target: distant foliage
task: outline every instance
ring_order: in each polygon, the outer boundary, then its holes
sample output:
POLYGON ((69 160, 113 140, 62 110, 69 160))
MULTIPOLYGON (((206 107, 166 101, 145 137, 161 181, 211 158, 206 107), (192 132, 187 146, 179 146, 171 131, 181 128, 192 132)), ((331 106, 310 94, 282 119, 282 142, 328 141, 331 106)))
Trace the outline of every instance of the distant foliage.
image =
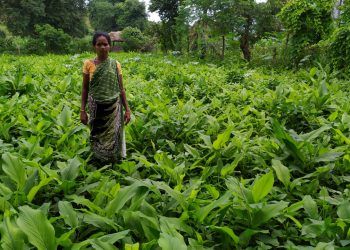
POLYGON ((334 2, 329 0, 290 0, 283 8, 279 15, 288 31, 290 36, 291 52, 293 56, 292 60, 297 63, 306 56, 307 50, 313 45, 317 43, 331 33, 333 24, 332 13, 334 5, 334 2))
POLYGON ((339 28, 335 31, 330 39, 329 50, 328 48, 328 53, 331 57, 331 61, 335 69, 349 69, 350 55, 350 25, 346 25, 339 28))
POLYGON ((62 29, 57 29, 48 24, 44 24, 46 25, 37 25, 36 24, 35 29, 38 35, 38 40, 40 44, 45 46, 44 47, 46 52, 57 53, 65 53, 69 52, 70 39, 71 39, 69 35, 65 33, 64 33, 62 29))
POLYGON ((122 31, 122 37, 125 42, 122 46, 125 51, 148 51, 152 50, 152 44, 151 39, 147 36, 144 35, 138 28, 128 27, 122 31))

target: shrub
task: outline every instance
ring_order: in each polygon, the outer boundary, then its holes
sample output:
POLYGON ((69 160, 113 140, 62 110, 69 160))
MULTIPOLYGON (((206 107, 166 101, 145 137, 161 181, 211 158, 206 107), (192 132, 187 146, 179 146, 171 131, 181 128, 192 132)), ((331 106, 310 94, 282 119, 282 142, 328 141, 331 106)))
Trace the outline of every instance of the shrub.
POLYGON ((330 57, 333 65, 332 65, 334 69, 345 70, 349 68, 350 52, 350 46, 349 42, 350 36, 350 25, 346 25, 337 29, 331 36, 328 48, 328 54, 330 57))
POLYGON ((69 46, 71 42, 71 37, 67 34, 61 29, 57 29, 48 24, 44 24, 46 25, 35 25, 35 31, 36 31, 38 35, 38 39, 40 44, 45 44, 45 48, 46 52, 53 53, 59 53, 63 54, 68 52, 69 50, 69 46))
POLYGON ((152 50, 153 48, 153 40, 146 36, 137 28, 130 27, 126 27, 122 32, 122 39, 124 40, 124 44, 122 46, 125 51, 140 51, 147 52, 152 50))
POLYGON ((91 42, 92 39, 91 36, 85 36, 87 37, 79 38, 74 38, 71 40, 70 51, 72 53, 80 53, 84 52, 93 51, 93 48, 91 42))

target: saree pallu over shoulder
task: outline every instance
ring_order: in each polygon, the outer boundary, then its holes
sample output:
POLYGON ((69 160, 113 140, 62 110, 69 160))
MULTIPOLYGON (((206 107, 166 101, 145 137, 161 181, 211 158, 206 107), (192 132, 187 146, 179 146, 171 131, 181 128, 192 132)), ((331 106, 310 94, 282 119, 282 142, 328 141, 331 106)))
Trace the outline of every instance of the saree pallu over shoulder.
POLYGON ((119 96, 120 92, 118 84, 117 65, 116 61, 109 58, 103 62, 97 65, 96 69, 89 84, 89 93, 96 101, 101 102, 110 102, 114 100, 119 96))

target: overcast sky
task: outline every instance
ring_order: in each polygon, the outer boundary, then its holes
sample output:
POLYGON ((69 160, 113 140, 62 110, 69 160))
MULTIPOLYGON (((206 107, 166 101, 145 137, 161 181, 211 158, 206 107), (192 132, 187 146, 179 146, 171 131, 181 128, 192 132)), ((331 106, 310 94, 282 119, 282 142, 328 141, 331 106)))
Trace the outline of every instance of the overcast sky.
MULTIPOLYGON (((160 21, 159 15, 156 13, 154 13, 148 12, 149 17, 147 18, 151 21, 160 21)), ((140 0, 144 2, 145 2, 146 6, 147 7, 148 7, 150 0, 140 0)), ((268 0, 256 0, 256 2, 265 2, 268 0)))

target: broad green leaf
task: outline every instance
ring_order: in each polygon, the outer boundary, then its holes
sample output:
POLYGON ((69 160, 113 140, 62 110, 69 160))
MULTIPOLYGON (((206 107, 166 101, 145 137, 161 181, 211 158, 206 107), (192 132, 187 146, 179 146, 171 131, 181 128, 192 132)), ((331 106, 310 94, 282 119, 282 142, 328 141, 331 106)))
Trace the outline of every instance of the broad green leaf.
POLYGON ((11 189, 3 183, 0 183, 0 195, 5 197, 8 196, 12 195, 12 193, 13 193, 11 189))
POLYGON ((6 250, 20 250, 25 249, 25 245, 24 240, 25 240, 25 236, 23 233, 13 220, 10 219, 8 215, 5 215, 5 217, 0 225, 1 241, 1 249, 6 250))
POLYGON ((139 243, 134 243, 136 244, 125 244, 125 250, 139 250, 140 248, 138 247, 140 247, 139 243))
POLYGON ((257 227, 263 224, 273 218, 282 214, 282 210, 286 208, 288 206, 288 202, 281 201, 275 204, 269 204, 264 206, 256 212, 255 213, 252 220, 253 226, 257 227))
POLYGON ((17 157, 9 153, 4 153, 2 156, 2 168, 6 175, 12 179, 17 185, 17 189, 20 190, 24 187, 27 178, 26 171, 26 170, 22 161, 17 157))
POLYGON ((235 156, 235 159, 232 163, 225 166, 221 169, 221 175, 224 177, 228 174, 233 172, 237 166, 239 162, 243 159, 243 154, 239 154, 235 156))
POLYGON ((136 195, 138 190, 141 184, 136 182, 132 184, 132 185, 121 188, 114 198, 108 204, 105 210, 108 217, 112 216, 114 214, 119 212, 123 207, 132 197, 136 195))
POLYGON ((303 140, 310 142, 314 140, 316 138, 320 136, 323 132, 328 130, 332 128, 331 127, 330 125, 325 125, 323 126, 318 129, 312 131, 306 134, 300 135, 303 140))
POLYGON ((278 179, 283 183, 285 187, 288 187, 290 183, 290 173, 288 168, 281 163, 281 161, 272 159, 272 166, 274 169, 276 173, 278 179))
POLYGON ((117 250, 117 248, 112 244, 105 242, 103 242, 99 239, 90 239, 90 243, 93 249, 98 250, 117 250))
POLYGON ((27 196, 27 198, 29 202, 33 202, 32 201, 39 190, 43 187, 47 185, 53 180, 56 178, 52 177, 48 177, 50 178, 45 178, 41 179, 41 180, 38 185, 36 185, 33 187, 32 187, 27 196))
POLYGON ((255 202, 259 202, 262 199, 270 192, 273 186, 274 182, 274 177, 272 171, 270 171, 270 172, 258 178, 254 183, 252 188, 252 192, 253 198, 255 202))
POLYGON ((160 216, 160 225, 161 231, 170 235, 172 235, 173 230, 177 230, 188 233, 188 234, 192 234, 193 229, 189 226, 182 220, 180 218, 176 218, 160 216))
POLYGON ((184 144, 184 147, 187 152, 195 158, 198 159, 196 158, 200 158, 200 152, 199 154, 198 150, 187 144, 184 144))
POLYGON ((314 219, 318 219, 319 218, 317 206, 316 202, 314 201, 310 195, 306 195, 303 200, 304 200, 304 208, 306 212, 310 217, 310 218, 314 219))
POLYGON ((231 237, 231 239, 236 243, 234 244, 238 244, 240 239, 239 238, 233 231, 232 229, 226 226, 222 227, 216 226, 210 226, 210 230, 211 229, 222 232, 226 234, 231 237))
POLYGON ((60 214, 64 219, 65 223, 69 225, 72 229, 73 228, 77 227, 79 222, 78 219, 77 213, 74 210, 70 202, 66 201, 59 201, 58 206, 60 214))
POLYGON ((334 130, 341 138, 347 145, 350 145, 350 139, 342 133, 342 131, 338 129, 334 129, 334 130))
POLYGON ((204 207, 200 208, 196 215, 199 221, 201 222, 205 221, 204 220, 212 210, 218 207, 221 208, 225 207, 230 205, 229 201, 231 197, 231 193, 227 192, 225 194, 218 199, 212 202, 208 205, 204 207))
POLYGON ((28 206, 19 207, 20 213, 18 218, 17 223, 21 229, 27 236, 30 243, 40 250, 52 250, 56 249, 56 243, 55 232, 53 227, 45 216, 41 210, 37 210, 33 209, 28 206))
POLYGON ((98 215, 98 214, 87 211, 83 212, 85 213, 80 213, 78 214, 79 218, 79 221, 81 221, 87 224, 92 225, 104 231, 113 229, 116 230, 118 229, 118 224, 114 221, 105 216, 98 215))
POLYGON ((69 231, 63 234, 57 239, 57 243, 59 246, 63 246, 65 248, 71 248, 71 247, 73 244, 71 240, 72 237, 75 237, 73 236, 76 230, 76 228, 74 228, 69 231))
POLYGON ((314 161, 317 162, 329 162, 337 160, 337 159, 345 153, 342 152, 329 152, 325 153, 316 157, 314 161))
POLYGON ((113 244, 122 239, 123 239, 129 234, 130 230, 125 230, 117 233, 106 235, 105 235, 99 238, 102 242, 104 242, 108 243, 113 244))
POLYGON ((333 250, 338 249, 335 246, 333 241, 329 242, 319 242, 314 249, 315 250, 333 250))
POLYGON ((71 125, 72 121, 72 112, 68 106, 65 106, 59 115, 57 121, 58 125, 63 126, 61 127, 67 128, 71 125))
POLYGON ((350 222, 350 203, 349 201, 345 201, 343 202, 339 205, 337 210, 337 214, 339 217, 340 218, 345 220, 349 220, 350 222))
POLYGON ((159 246, 164 250, 187 250, 187 246, 183 239, 183 238, 174 237, 164 233, 161 233, 158 242, 159 246))
POLYGON ((71 199, 74 203, 86 206, 88 208, 94 212, 103 213, 103 209, 99 207, 92 202, 90 200, 85 198, 81 196, 73 195, 69 195, 71 196, 67 196, 67 198, 71 199))
POLYGON ((217 150, 223 147, 230 138, 231 133, 232 131, 232 127, 228 127, 223 133, 219 134, 217 138, 213 143, 213 148, 217 150))
POLYGON ((160 229, 159 224, 157 217, 149 216, 140 211, 126 211, 123 213, 123 217, 126 224, 131 227, 135 227, 139 229, 137 230, 143 231, 143 235, 149 240, 151 240, 157 237, 158 237, 160 229))
POLYGON ((0 196, 0 211, 3 212, 4 212, 11 209, 12 207, 11 203, 6 200, 6 199, 0 196))
POLYGON ((325 221, 312 220, 311 218, 311 222, 308 224, 304 224, 302 230, 302 235, 304 235, 308 237, 309 238, 316 238, 322 235, 323 233, 326 229, 325 221))
POLYGON ((66 167, 64 167, 61 171, 62 181, 66 180, 70 181, 74 180, 78 177, 80 169, 79 168, 81 164, 77 157, 73 157, 75 158, 68 160, 66 167))

